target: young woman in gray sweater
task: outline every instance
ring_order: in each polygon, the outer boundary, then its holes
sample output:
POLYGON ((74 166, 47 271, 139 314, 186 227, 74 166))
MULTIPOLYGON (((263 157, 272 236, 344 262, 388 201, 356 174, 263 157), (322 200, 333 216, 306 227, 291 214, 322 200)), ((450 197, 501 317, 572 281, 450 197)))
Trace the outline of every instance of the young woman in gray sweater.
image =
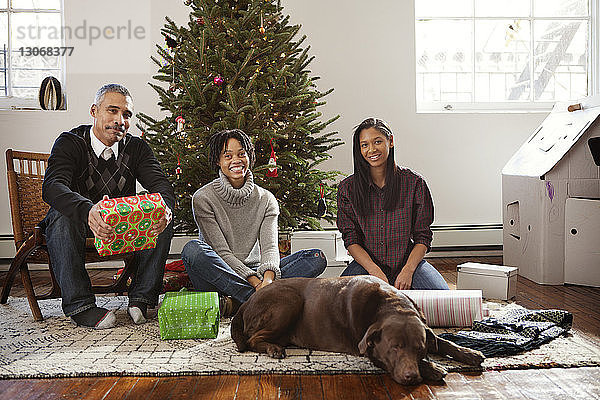
POLYGON ((225 296, 230 296, 238 302, 243 303, 256 291, 281 278, 296 277, 316 277, 324 271, 328 261, 320 249, 302 250, 280 260, 278 248, 278 224, 279 206, 273 194, 255 184, 251 170, 255 160, 254 148, 248 136, 241 129, 219 131, 209 139, 209 161, 218 171, 219 177, 197 190, 192 198, 192 210, 199 229, 199 238, 188 242, 182 250, 182 260, 195 289, 201 291, 216 291, 225 296))

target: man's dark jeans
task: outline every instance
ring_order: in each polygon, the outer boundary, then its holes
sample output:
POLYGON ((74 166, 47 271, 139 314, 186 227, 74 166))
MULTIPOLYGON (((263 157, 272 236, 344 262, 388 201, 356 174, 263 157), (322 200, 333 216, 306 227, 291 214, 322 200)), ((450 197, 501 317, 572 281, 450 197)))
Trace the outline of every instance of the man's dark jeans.
MULTIPOLYGON (((90 279, 85 267, 85 243, 86 237, 94 237, 87 223, 75 222, 51 207, 43 222, 45 229, 48 250, 53 270, 61 289, 62 297, 62 307, 65 315, 69 316, 79 313, 95 306, 95 297, 92 292, 90 279)), ((172 223, 158 236, 156 248, 134 252, 133 264, 138 268, 128 291, 129 301, 145 302, 151 307, 156 306, 162 285, 165 263, 169 251, 173 230, 172 223)))

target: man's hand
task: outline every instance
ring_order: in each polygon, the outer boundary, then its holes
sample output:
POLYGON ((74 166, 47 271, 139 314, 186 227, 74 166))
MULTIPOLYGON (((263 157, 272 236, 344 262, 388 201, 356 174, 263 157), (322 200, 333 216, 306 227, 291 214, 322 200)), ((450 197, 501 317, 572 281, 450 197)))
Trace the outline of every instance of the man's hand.
POLYGON ((272 283, 275 276, 274 272, 270 270, 267 270, 263 275, 263 279, 255 288, 256 291, 265 287, 272 283))
POLYGON ((103 199, 99 202, 93 205, 89 212, 88 217, 88 224, 93 233, 95 237, 101 240, 109 240, 114 233, 114 229, 108 224, 104 221, 99 211, 100 203, 105 200, 109 199, 108 195, 104 195, 103 199))
POLYGON ((407 268, 406 267, 401 270, 396 279, 394 285, 397 289, 402 290, 407 290, 411 289, 412 285, 413 271, 411 271, 407 268))
POLYGON ((166 206, 164 215, 155 223, 151 226, 149 232, 149 236, 156 236, 163 232, 164 230, 171 221, 172 219, 172 213, 171 209, 167 206, 166 206))

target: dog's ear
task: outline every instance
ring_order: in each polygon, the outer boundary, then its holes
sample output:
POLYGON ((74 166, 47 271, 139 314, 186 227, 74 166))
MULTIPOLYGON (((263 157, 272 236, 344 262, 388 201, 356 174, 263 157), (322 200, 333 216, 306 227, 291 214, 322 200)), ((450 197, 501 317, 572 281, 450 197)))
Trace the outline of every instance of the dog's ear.
POLYGON ((424 314, 420 307, 419 306, 413 299, 408 296, 405 297, 413 304, 413 305, 417 311, 419 317, 423 323, 426 323, 426 319, 424 314))
POLYGON ((361 355, 364 355, 369 347, 374 347, 376 341, 380 340, 381 334, 381 329, 379 324, 372 324, 368 329, 361 340, 358 345, 359 351, 361 355))
POLYGON ((370 322, 380 306, 381 291, 379 283, 371 283, 370 284, 361 286, 355 290, 346 291, 346 295, 350 297, 347 302, 348 306, 346 311, 350 318, 349 325, 358 327, 363 326, 370 322))
POLYGON ((427 352, 430 353, 436 354, 438 351, 438 341, 437 337, 431 328, 430 328, 426 326, 425 328, 426 334, 426 344, 427 352))

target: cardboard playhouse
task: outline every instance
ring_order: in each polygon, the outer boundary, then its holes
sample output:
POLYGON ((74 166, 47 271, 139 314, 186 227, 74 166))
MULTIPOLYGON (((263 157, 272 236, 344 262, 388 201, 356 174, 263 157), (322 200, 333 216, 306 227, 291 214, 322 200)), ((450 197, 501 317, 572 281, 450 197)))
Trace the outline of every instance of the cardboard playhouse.
POLYGON ((502 172, 503 241, 504 265, 518 266, 520 275, 542 284, 558 284, 569 283, 593 286, 600 286, 600 120, 600 96, 595 96, 568 103, 557 103, 549 115, 507 163, 502 172))

